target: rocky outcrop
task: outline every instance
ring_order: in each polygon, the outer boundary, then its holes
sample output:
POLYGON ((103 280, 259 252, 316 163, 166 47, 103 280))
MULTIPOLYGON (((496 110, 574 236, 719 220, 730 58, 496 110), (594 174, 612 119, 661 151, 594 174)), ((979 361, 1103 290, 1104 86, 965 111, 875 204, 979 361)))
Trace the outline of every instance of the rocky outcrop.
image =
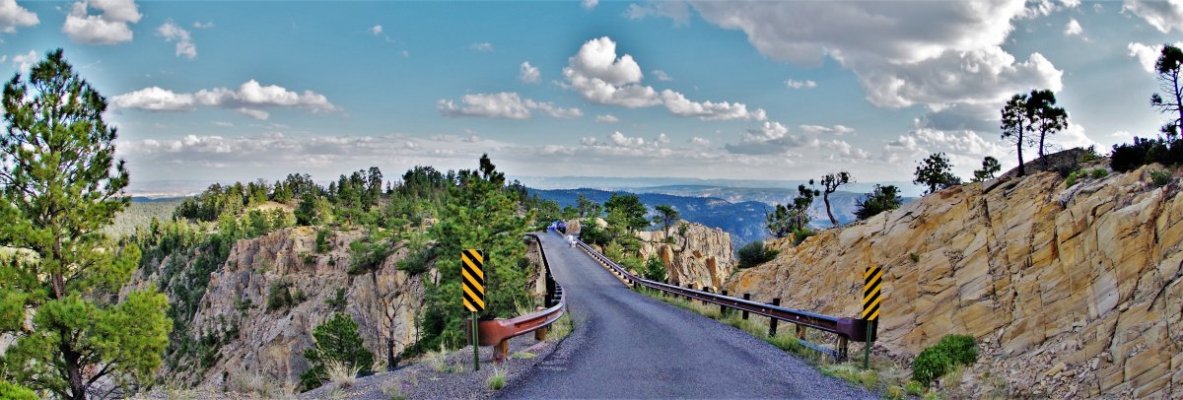
POLYGON ((856 316, 860 308, 862 275, 866 265, 877 264, 885 268, 879 348, 905 360, 949 333, 965 333, 977 337, 984 353, 965 383, 988 375, 992 385, 978 384, 972 396, 986 396, 985 385, 1010 397, 1061 398, 1101 397, 1183 398, 1183 196, 1179 196, 1179 178, 1160 188, 1150 183, 1149 166, 1134 172, 1081 182, 1068 189, 1058 174, 1050 172, 950 188, 852 226, 824 231, 796 246, 782 239, 771 243, 781 251, 773 262, 735 274, 724 286, 733 293, 750 293, 762 301, 779 296, 786 306, 844 316, 856 316))
POLYGON ((423 275, 411 276, 396 268, 397 261, 407 254, 402 247, 371 273, 349 275, 348 244, 361 236, 361 232, 337 232, 331 236, 332 250, 324 254, 315 254, 315 231, 309 227, 285 229, 254 239, 239 241, 233 248, 225 265, 212 274, 202 302, 190 324, 193 338, 218 337, 222 341, 216 362, 194 380, 201 385, 221 388, 238 386, 240 377, 255 375, 283 386, 295 386, 300 374, 309 367, 302 353, 313 345, 312 330, 338 311, 349 313, 357 323, 365 345, 375 356, 375 361, 385 366, 389 353, 398 354, 416 339, 415 320, 422 304, 424 290, 422 282, 423 275), (269 298, 272 290, 287 290, 293 304, 286 304, 269 298), (344 304, 334 305, 338 290, 343 290, 344 304))
POLYGON ((707 288, 716 293, 733 271, 733 250, 730 235, 721 229, 711 228, 695 223, 687 223, 684 231, 677 227, 672 227, 668 235, 662 230, 643 232, 636 234, 642 241, 640 252, 641 258, 658 257, 666 267, 668 280, 672 284, 683 286, 692 285, 697 289, 707 288))

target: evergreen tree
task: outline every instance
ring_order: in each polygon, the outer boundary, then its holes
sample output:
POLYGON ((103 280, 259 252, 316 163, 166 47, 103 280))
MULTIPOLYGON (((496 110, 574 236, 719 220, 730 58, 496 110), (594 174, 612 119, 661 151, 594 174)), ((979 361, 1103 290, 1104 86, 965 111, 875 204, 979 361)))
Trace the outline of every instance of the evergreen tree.
POLYGON ((654 216, 654 224, 663 224, 663 230, 668 236, 671 225, 680 218, 679 212, 673 207, 669 205, 659 205, 654 208, 658 214, 654 216))
POLYGON ((823 200, 826 208, 827 214, 833 226, 838 226, 838 221, 833 214, 831 204, 829 199, 829 195, 835 192, 839 186, 849 183, 850 179, 850 174, 844 170, 836 173, 827 174, 822 177, 821 183, 824 188, 822 192, 823 196, 823 200))
POLYGON ((973 182, 983 182, 987 180, 995 178, 995 174, 1001 170, 1001 166, 997 159, 991 156, 986 156, 983 161, 982 168, 973 172, 974 175, 973 182))
POLYGON ((615 211, 618 215, 618 224, 623 224, 623 228, 630 232, 646 227, 649 223, 645 216, 647 209, 636 194, 629 193, 613 193, 609 199, 604 203, 604 210, 611 215, 615 211))
POLYGON ((15 256, 0 265, 0 333, 14 335, 15 343, 7 349, 0 372, 4 378, 69 399, 86 399, 88 387, 105 376, 120 384, 150 383, 167 344, 171 323, 165 315, 168 299, 153 288, 118 295, 137 265, 140 253, 136 246, 119 247, 101 232, 130 201, 123 193, 129 178, 122 161, 114 161, 116 130, 101 118, 107 106, 105 98, 77 75, 58 48, 31 68, 27 82, 17 73, 3 88, 3 108, 7 134, 0 138, 0 222, 0 245, 28 250, 31 257, 15 256), (31 314, 31 326, 24 323, 31 314))
POLYGON ((866 198, 856 201, 856 207, 855 216, 860 220, 868 219, 882 212, 896 209, 902 204, 902 200, 899 195, 899 191, 898 187, 891 185, 883 186, 876 184, 872 192, 867 194, 866 198))
POLYGON ((961 184, 961 180, 951 172, 952 166, 947 156, 943 153, 934 153, 929 156, 918 165, 914 174, 915 178, 913 183, 923 185, 928 187, 926 194, 934 193, 938 190, 952 186, 961 184))
POLYGON ((1180 126, 1183 122, 1183 87, 1180 83, 1180 72, 1183 65, 1183 50, 1171 44, 1165 44, 1155 65, 1155 70, 1161 89, 1166 93, 1165 97, 1157 93, 1151 95, 1151 105, 1159 108, 1160 112, 1170 114, 1171 120, 1161 128, 1168 141, 1172 141, 1178 138, 1180 126))
POLYGON ((360 375, 368 375, 372 373, 373 363, 373 354, 364 347, 364 343, 357 330, 357 325, 350 315, 343 313, 335 313, 331 318, 315 328, 313 334, 316 343, 314 347, 305 351, 304 355, 311 365, 310 369, 304 372, 300 377, 302 390, 306 391, 320 386, 328 379, 326 367, 330 363, 341 363, 350 368, 357 368, 360 375))

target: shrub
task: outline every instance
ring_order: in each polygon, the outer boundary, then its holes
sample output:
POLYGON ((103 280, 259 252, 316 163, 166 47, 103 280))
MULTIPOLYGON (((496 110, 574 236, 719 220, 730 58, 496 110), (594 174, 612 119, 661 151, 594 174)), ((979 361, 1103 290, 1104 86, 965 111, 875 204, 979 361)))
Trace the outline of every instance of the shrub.
POLYGON ((1141 166, 1156 162, 1169 166, 1183 163, 1183 140, 1168 141, 1163 139, 1144 139, 1135 137, 1132 144, 1126 144, 1114 145, 1110 161, 1111 168, 1118 172, 1126 172, 1134 170, 1141 166))
POLYGON ((1097 168, 1091 171, 1090 177, 1093 179, 1100 179, 1105 177, 1108 175, 1108 171, 1106 169, 1102 168, 1097 168))
POLYGON ((1155 187, 1161 187, 1169 183, 1173 176, 1171 172, 1166 170, 1156 170, 1150 171, 1150 175, 1152 182, 1155 187))
POLYGON ((291 283, 284 280, 280 280, 270 284, 267 302, 267 311, 274 311, 288 308, 296 303, 289 289, 291 285, 291 283))
POLYGON ((754 241, 740 248, 737 252, 738 263, 736 268, 744 269, 756 266, 772 260, 779 254, 778 250, 767 248, 763 241, 754 241))
POLYGON ((905 391, 908 395, 913 396, 921 396, 925 391, 924 385, 914 380, 909 380, 904 386, 905 391))
POLYGON ((939 341, 937 346, 944 349, 950 356, 953 362, 964 365, 972 365, 978 358, 979 354, 979 350, 974 337, 967 335, 946 335, 939 341))
POLYGON ((913 379, 927 386, 933 381, 946 373, 952 362, 945 353, 934 347, 924 349, 912 363, 913 379))
POLYGON ((1066 187, 1070 187, 1074 186, 1077 182, 1078 177, 1081 171, 1077 170, 1073 171, 1066 176, 1065 183, 1066 187))
POLYGON ((38 398, 33 391, 24 387, 5 381, 0 381, 0 398, 14 400, 35 400, 38 398))
POLYGON ((652 256, 646 261, 642 274, 644 278, 655 281, 664 282, 667 277, 667 271, 662 261, 656 257, 652 256))
POLYGON ((328 238, 330 232, 326 229, 321 229, 317 231, 316 242, 316 252, 322 254, 327 252, 331 249, 330 244, 328 238))
POLYGON ((913 379, 926 386, 930 385, 935 380, 949 372, 957 365, 971 365, 978 359, 978 348, 975 340, 972 336, 964 335, 946 335, 935 345, 925 349, 917 356, 912 365, 913 379))
POLYGON ((401 260, 397 263, 397 269, 402 270, 411 275, 417 275, 427 271, 431 265, 431 261, 435 259, 436 255, 435 253, 436 249, 432 246, 424 246, 424 247, 412 252, 405 258, 401 260))
POLYGON ((857 219, 862 220, 870 218, 882 212, 897 209, 902 203, 902 199, 899 195, 899 188, 893 185, 882 186, 877 184, 871 193, 868 193, 864 199, 856 200, 856 208, 855 215, 857 219))
POLYGON ((920 257, 918 253, 912 252, 908 254, 910 259, 913 263, 917 263, 920 261, 920 257))
POLYGON ((347 313, 336 313, 325 323, 315 328, 313 334, 315 341, 314 347, 305 351, 304 355, 312 367, 300 376, 301 390, 305 391, 318 387, 330 379, 328 368, 334 363, 338 363, 351 371, 355 370, 362 376, 372 374, 373 354, 365 349, 363 341, 357 331, 357 324, 347 313))
POLYGON ((355 241, 350 244, 350 266, 348 270, 349 274, 354 275, 369 272, 377 269, 382 263, 393 251, 393 246, 386 240, 374 238, 366 238, 355 241))
POLYGON ((813 230, 804 227, 795 230, 792 232, 795 238, 794 245, 799 245, 809 237, 817 234, 813 230))

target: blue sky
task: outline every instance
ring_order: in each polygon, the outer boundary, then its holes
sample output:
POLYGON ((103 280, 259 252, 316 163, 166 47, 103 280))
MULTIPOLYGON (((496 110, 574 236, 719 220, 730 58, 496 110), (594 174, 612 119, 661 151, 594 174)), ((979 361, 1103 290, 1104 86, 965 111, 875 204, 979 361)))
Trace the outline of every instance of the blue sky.
POLYGON ((106 117, 120 128, 119 151, 131 167, 134 189, 151 192, 164 181, 273 180, 289 172, 307 172, 321 180, 376 164, 391 176, 419 163, 445 168, 470 168, 484 151, 512 176, 698 177, 740 179, 806 179, 844 168, 862 182, 910 180, 916 161, 932 151, 949 152, 960 175, 967 176, 987 154, 1000 158, 1005 168, 1015 165, 1014 149, 998 139, 998 109, 1009 95, 1037 88, 1052 88, 1071 117, 1071 128, 1054 139, 1062 147, 1094 144, 1103 150, 1134 135, 1151 136, 1165 119, 1147 104, 1158 83, 1146 69, 1162 43, 1177 43, 1183 27, 1183 10, 1175 4, 1135 0, 1098 2, 756 2, 153 2, 121 0, 78 2, 0 2, 0 74, 9 77, 50 49, 60 47, 82 75, 112 102, 106 117))

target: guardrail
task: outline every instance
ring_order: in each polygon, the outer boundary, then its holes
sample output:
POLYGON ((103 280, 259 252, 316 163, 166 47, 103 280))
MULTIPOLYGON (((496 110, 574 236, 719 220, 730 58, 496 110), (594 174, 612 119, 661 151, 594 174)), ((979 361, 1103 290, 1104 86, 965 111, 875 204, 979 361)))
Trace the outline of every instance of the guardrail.
POLYGON ((544 300, 546 307, 535 312, 508 319, 497 319, 478 322, 479 328, 478 344, 482 346, 494 346, 493 359, 496 363, 502 361, 506 358, 508 351, 508 339, 534 331, 536 340, 541 341, 545 339, 549 325, 560 319, 565 311, 565 296, 560 285, 554 279, 541 240, 536 234, 531 233, 526 235, 534 238, 538 243, 546 274, 546 296, 544 300))
POLYGON ((863 342, 867 341, 866 320, 832 316, 756 302, 746 299, 681 287, 647 279, 634 275, 618 264, 581 241, 577 241, 578 246, 612 273, 625 284, 631 287, 641 286, 703 302, 719 305, 721 310, 727 308, 742 311, 745 319, 749 313, 764 316, 770 318, 769 336, 776 336, 777 321, 783 321, 795 324, 797 328, 797 336, 805 346, 833 357, 839 360, 845 360, 848 355, 848 341, 863 342), (838 335, 837 349, 832 350, 805 341, 805 328, 810 328, 838 335))

